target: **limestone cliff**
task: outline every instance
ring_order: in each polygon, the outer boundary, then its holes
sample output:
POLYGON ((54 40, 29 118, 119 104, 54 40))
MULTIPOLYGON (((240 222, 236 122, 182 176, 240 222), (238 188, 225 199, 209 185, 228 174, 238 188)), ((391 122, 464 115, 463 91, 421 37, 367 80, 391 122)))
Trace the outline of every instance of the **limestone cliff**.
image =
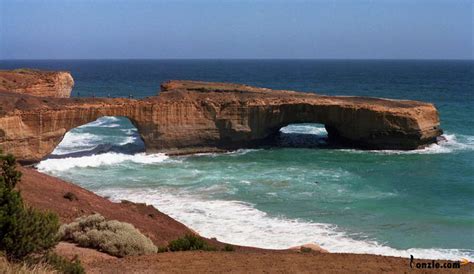
POLYGON ((4 92, 0 92, 0 147, 7 152, 15 154, 20 160, 32 162, 38 161, 52 152, 68 130, 86 123, 91 122, 102 116, 127 116, 137 128, 144 142, 148 152, 161 152, 177 154, 224 150, 265 145, 283 127, 291 123, 320 123, 326 126, 331 140, 350 147, 368 149, 415 149, 434 142, 441 132, 437 110, 432 104, 414 101, 381 99, 377 98, 324 96, 315 94, 259 88, 235 84, 182 81, 173 81, 162 84, 162 91, 159 95, 141 100, 125 99, 71 98, 52 98, 44 99, 29 95, 4 92))
POLYGON ((19 69, 11 71, 5 70, 0 70, 0 91, 5 91, 26 94, 42 97, 54 97, 65 98, 69 97, 74 84, 71 74, 67 72, 61 72, 43 71, 27 69, 19 69))

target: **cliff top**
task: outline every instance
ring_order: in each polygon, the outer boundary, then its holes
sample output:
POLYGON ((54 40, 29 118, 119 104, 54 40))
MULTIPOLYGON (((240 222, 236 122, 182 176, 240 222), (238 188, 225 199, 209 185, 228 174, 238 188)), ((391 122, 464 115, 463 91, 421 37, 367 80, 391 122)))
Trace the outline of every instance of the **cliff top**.
POLYGON ((24 94, 28 94, 40 97, 58 97, 63 98, 70 97, 70 93, 74 84, 74 81, 70 73, 65 71, 47 71, 31 69, 16 69, 14 70, 0 70, 0 92, 12 92, 24 94))

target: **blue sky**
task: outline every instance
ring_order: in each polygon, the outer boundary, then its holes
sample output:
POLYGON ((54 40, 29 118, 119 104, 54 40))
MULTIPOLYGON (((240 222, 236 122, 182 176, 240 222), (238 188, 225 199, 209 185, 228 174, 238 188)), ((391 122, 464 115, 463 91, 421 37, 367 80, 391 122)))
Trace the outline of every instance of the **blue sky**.
POLYGON ((269 1, 205 0, 197 1, 93 0, 0 0, 0 59, 91 59, 132 58, 306 58, 369 59, 473 59, 473 1, 455 0, 417 0, 329 1, 269 1))

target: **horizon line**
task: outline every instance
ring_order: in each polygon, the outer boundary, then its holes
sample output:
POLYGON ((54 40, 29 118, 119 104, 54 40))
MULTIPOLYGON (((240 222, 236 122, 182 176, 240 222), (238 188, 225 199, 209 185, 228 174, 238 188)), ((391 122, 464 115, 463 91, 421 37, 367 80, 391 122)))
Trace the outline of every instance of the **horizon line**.
POLYGON ((213 60, 217 61, 222 60, 237 60, 290 60, 319 60, 350 61, 354 60, 355 61, 359 60, 360 61, 378 61, 376 60, 383 61, 474 61, 474 58, 467 59, 455 58, 387 58, 30 58, 11 58, 9 59, 0 59, 0 61, 131 61, 135 60, 139 61, 170 60, 213 60))

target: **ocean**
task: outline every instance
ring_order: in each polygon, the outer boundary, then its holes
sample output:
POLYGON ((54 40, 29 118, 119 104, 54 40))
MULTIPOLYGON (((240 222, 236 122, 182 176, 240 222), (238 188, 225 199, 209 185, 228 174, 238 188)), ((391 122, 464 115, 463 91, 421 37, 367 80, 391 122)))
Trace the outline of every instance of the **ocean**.
POLYGON ((324 143, 326 132, 322 124, 294 124, 281 129, 283 147, 268 149, 243 149, 226 153, 168 157, 162 154, 145 154, 139 135, 128 119, 121 117, 104 117, 69 131, 50 157, 36 165, 40 171, 62 178, 116 201, 123 199, 151 204, 205 236, 235 244, 280 249, 308 243, 315 243, 331 252, 363 253, 434 259, 474 259, 474 61, 356 60, 65 60, 45 61, 0 61, 0 69, 23 67, 71 71, 76 83, 72 96, 129 97, 140 98, 158 94, 160 82, 173 79, 233 82, 277 89, 287 89, 331 95, 353 95, 420 100, 434 103, 438 109, 446 142, 413 151, 366 151, 350 149, 327 149, 317 146, 324 143))

